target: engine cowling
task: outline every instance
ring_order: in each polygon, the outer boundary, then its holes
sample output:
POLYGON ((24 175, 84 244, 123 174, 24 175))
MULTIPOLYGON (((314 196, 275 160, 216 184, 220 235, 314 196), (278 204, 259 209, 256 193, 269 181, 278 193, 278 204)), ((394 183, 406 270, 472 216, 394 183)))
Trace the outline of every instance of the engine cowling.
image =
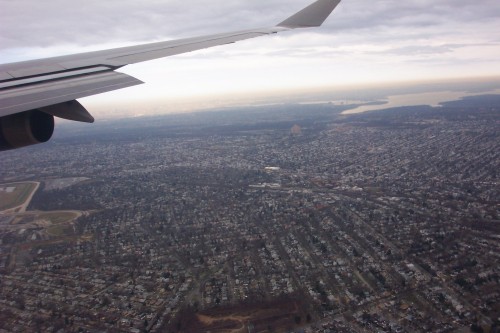
POLYGON ((13 149, 46 142, 51 138, 54 130, 54 117, 50 114, 37 110, 31 110, 24 112, 1 117, 0 118, 0 151, 13 149))

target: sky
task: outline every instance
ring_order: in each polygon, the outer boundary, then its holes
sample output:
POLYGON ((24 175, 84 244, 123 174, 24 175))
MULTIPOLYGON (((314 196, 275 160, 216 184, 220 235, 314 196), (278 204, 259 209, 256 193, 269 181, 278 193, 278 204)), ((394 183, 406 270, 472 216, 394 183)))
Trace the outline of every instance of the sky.
MULTIPOLYGON (((361 86, 411 81, 500 76, 500 0, 377 0, 343 0, 321 28, 292 31, 124 67, 120 71, 138 78, 147 84, 86 98, 80 100, 85 107, 99 110, 103 116, 110 114, 140 115, 154 112, 159 113, 265 101, 272 95, 301 94, 322 89, 345 89, 361 86)), ((0 0, 0 63, 5 63, 166 40, 253 28, 273 26, 313 1, 307 0, 141 0, 45 0, 0 0)))

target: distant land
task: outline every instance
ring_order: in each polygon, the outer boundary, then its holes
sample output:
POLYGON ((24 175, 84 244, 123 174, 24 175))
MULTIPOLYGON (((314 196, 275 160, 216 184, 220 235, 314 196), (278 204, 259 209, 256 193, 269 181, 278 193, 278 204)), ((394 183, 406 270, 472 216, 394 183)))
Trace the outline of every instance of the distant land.
POLYGON ((383 83, 311 88, 292 91, 267 91, 259 93, 208 97, 201 99, 177 100, 143 100, 139 98, 133 103, 124 104, 117 100, 108 105, 96 104, 92 98, 82 100, 82 102, 98 120, 124 118, 130 118, 166 114, 175 114, 237 109, 244 107, 259 107, 295 104, 315 104, 330 103, 338 105, 350 104, 353 108, 366 104, 370 104, 359 111, 379 108, 368 106, 373 104, 382 105, 389 101, 384 108, 391 107, 418 105, 437 105, 441 102, 457 100, 463 97, 481 94, 491 94, 500 92, 500 77, 491 77, 487 78, 471 78, 463 79, 383 83))

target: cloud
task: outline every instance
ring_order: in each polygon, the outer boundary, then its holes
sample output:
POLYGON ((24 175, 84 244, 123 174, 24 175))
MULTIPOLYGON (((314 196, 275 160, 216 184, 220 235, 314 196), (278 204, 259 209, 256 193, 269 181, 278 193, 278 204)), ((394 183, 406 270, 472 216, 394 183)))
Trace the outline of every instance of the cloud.
MULTIPOLYGON (((172 0, 168 1, 148 0, 142 1, 118 0, 72 0, 70 4, 65 0, 40 1, 36 0, 0 0, 0 18, 2 22, 0 27, 1 49, 17 47, 45 47, 60 44, 75 44, 83 46, 113 42, 129 42, 146 41, 196 35, 236 29, 241 29, 272 25, 277 21, 276 12, 279 14, 290 6, 283 1, 261 1, 249 2, 245 1, 197 0, 184 1, 172 0)), ((293 1, 300 5, 301 1, 293 1)))
MULTIPOLYGON (((45 47, 61 44, 74 44, 84 46, 113 42, 137 42, 172 38, 271 25, 280 21, 297 10, 308 4, 308 0, 277 0, 255 1, 231 0, 191 0, 187 2, 179 0, 146 0, 142 1, 128 0, 72 0, 70 4, 65 0, 50 0, 46 1, 32 0, 0 0, 0 27, 0 49, 24 47, 45 47)), ((367 29, 373 34, 400 34, 410 30, 414 34, 420 31, 423 35, 453 32, 466 35, 473 32, 466 29, 470 26, 496 24, 497 28, 500 15, 500 2, 496 0, 479 0, 473 2, 469 0, 381 0, 377 1, 357 0, 344 0, 335 12, 334 18, 329 20, 322 33, 342 33, 346 31, 366 34, 367 29), (455 30, 457 25, 462 26, 461 30, 455 30)), ((489 30, 488 35, 499 35, 500 33, 489 30)))

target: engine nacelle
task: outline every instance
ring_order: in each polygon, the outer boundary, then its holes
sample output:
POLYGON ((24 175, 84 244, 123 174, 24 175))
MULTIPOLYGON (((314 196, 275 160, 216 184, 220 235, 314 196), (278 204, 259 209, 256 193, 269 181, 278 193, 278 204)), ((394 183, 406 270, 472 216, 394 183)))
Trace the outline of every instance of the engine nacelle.
POLYGON ((31 110, 24 112, 1 117, 0 118, 0 151, 18 148, 36 144, 46 142, 51 138, 54 130, 54 117, 50 114, 37 110, 31 110))

